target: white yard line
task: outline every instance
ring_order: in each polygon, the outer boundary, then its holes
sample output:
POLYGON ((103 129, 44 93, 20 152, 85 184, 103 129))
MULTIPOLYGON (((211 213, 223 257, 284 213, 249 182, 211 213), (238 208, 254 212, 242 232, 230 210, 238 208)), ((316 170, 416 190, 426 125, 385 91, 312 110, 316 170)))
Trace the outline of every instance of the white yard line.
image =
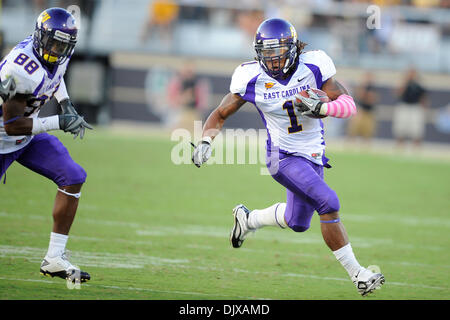
MULTIPOLYGON (((190 262, 186 259, 172 259, 134 254, 117 254, 109 253, 71 252, 71 256, 72 263, 76 264, 81 260, 83 267, 117 268, 134 269, 144 268, 147 265, 165 266, 173 264, 177 265, 190 262)), ((5 257, 22 258, 30 260, 32 262, 41 262, 46 253, 45 249, 29 247, 24 247, 0 245, 0 257, 5 257)))
POLYGON ((397 223, 402 225, 411 226, 425 226, 430 227, 437 226, 446 228, 450 228, 450 219, 442 218, 431 217, 421 218, 404 216, 401 214, 394 213, 390 214, 380 214, 376 213, 370 214, 365 214, 345 213, 344 211, 341 215, 341 219, 345 222, 345 220, 356 222, 363 222, 382 221, 392 223, 397 223))
MULTIPOLYGON (((90 287, 94 288, 98 287, 100 288, 120 290, 137 291, 149 292, 156 293, 177 294, 202 296, 207 297, 214 297, 233 298, 238 299, 261 300, 270 300, 270 298, 266 298, 248 297, 229 295, 219 294, 210 294, 206 293, 185 291, 173 290, 159 290, 148 288, 133 287, 111 286, 109 285, 91 284, 86 283, 81 285, 81 287, 90 287)), ((10 281, 31 282, 51 284, 56 284, 65 286, 65 283, 60 280, 54 281, 48 280, 28 279, 14 278, 0 277, 0 281, 10 281)))
MULTIPOLYGON (((134 245, 139 245, 154 246, 159 244, 151 241, 142 241, 122 239, 117 238, 111 239, 92 237, 87 237, 74 235, 70 238, 76 241, 98 242, 119 243, 134 245)), ((383 264, 396 265, 401 265, 406 267, 425 268, 439 268, 450 269, 450 265, 443 265, 414 262, 404 261, 383 261, 383 264)), ((290 250, 286 251, 279 250, 273 254, 277 253, 281 256, 308 257, 319 259, 324 257, 324 254, 303 253, 299 248, 298 252, 290 250)), ((223 250, 223 246, 217 246, 193 244, 180 244, 179 247, 190 248, 190 249, 211 251, 216 250, 223 250)), ((240 248, 239 251, 266 255, 268 254, 267 250, 262 249, 240 248)), ((22 232, 20 234, 27 237, 47 237, 47 234, 41 234, 22 232)), ((45 253, 43 249, 42 251, 43 255, 45 253)), ((133 268, 132 266, 128 266, 128 268, 133 268)))
MULTIPOLYGON (((109 226, 126 227, 134 230, 137 235, 144 237, 150 237, 154 236, 158 237, 191 236, 196 236, 220 238, 228 238, 230 229, 225 227, 209 226, 185 225, 177 227, 167 226, 151 226, 145 229, 145 225, 141 223, 122 221, 98 220, 87 218, 81 218, 76 221, 83 223, 87 223, 96 225, 109 226)), ((276 240, 283 243, 323 245, 323 240, 321 236, 315 235, 308 233, 295 235, 287 230, 264 229, 255 234, 250 234, 249 238, 254 237, 259 241, 271 241, 276 240)), ((443 251, 447 252, 449 247, 443 246, 424 245, 418 244, 402 243, 391 238, 364 238, 351 236, 352 246, 355 248, 365 248, 380 247, 388 245, 393 246, 399 249, 411 250, 419 248, 438 252, 443 251)), ((0 217, 20 219, 30 219, 43 220, 47 218, 42 216, 32 214, 28 215, 11 213, 0 211, 0 217)), ((443 220, 436 219, 435 225, 442 225, 446 228, 446 224, 449 220, 441 219, 443 220)), ((349 219, 358 219, 364 222, 363 216, 352 214, 349 219)), ((368 221, 373 218, 378 218, 378 215, 366 215, 368 221)), ((416 219, 411 221, 423 223, 426 219, 416 219)), ((149 241, 141 241, 141 243, 146 243, 149 241)))
MULTIPOLYGON (((170 267, 208 271, 221 272, 219 273, 229 272, 229 270, 212 266, 201 266, 197 264, 191 265, 189 259, 171 259, 142 255, 114 253, 100 253, 78 252, 73 254, 74 260, 82 261, 83 267, 87 266, 103 268, 145 268, 146 265, 162 265, 170 267)), ((0 247, 0 257, 17 258, 25 259, 37 263, 41 261, 46 249, 28 247, 10 246, 4 245, 0 247)), ((347 278, 324 277, 313 275, 294 273, 263 272, 261 271, 250 271, 242 269, 232 268, 233 272, 263 275, 267 275, 285 277, 299 277, 317 280, 334 281, 351 281, 347 278)), ((436 290, 448 290, 448 287, 428 286, 429 285, 395 282, 388 282, 392 285, 436 290)))
MULTIPOLYGON (((199 236, 221 238, 228 238, 229 234, 229 228, 213 226, 208 226, 186 225, 178 227, 164 226, 152 226, 145 229, 141 229, 146 226, 141 223, 122 221, 100 220, 85 218, 79 218, 76 222, 107 226, 126 227, 131 229, 135 229, 136 234, 140 236, 199 236)), ((303 244, 323 244, 323 240, 320 236, 308 234, 304 236, 301 234, 297 237, 285 230, 271 230, 265 229, 257 235, 251 234, 250 237, 254 236, 263 241, 271 241, 276 240, 284 243, 303 244), (276 236, 271 236, 275 234, 276 232, 276 236)), ((447 247, 441 246, 421 245, 397 242, 390 238, 378 238, 376 239, 362 238, 352 236, 352 247, 368 248, 385 245, 391 245, 395 244, 395 247, 402 249, 415 249, 420 248, 435 251, 448 251, 447 247)), ((4 212, 0 212, 0 217, 4 217, 20 219, 26 218, 40 220, 45 220, 45 217, 37 215, 24 215, 4 212)), ((445 220, 442 225, 445 225, 445 220)))
MULTIPOLYGON (((385 214, 381 213, 355 213, 341 212, 341 218, 343 221, 347 220, 353 222, 361 222, 363 223, 377 221, 385 221, 391 223, 395 223, 408 226, 421 226, 445 228, 450 228, 450 219, 446 218, 429 217, 429 216, 421 218, 419 217, 411 217, 398 213, 385 214)), ((88 223, 102 224, 108 226, 122 226, 139 229, 143 227, 143 223, 124 221, 102 220, 80 217, 79 220, 88 223)), ((3 211, 0 211, 0 217, 6 217, 27 218, 39 220, 47 220, 51 221, 51 216, 50 212, 47 216, 43 215, 11 213, 3 211)), ((101 208, 90 204, 79 204, 79 211, 101 211, 101 208)), ((108 211, 124 213, 128 212, 126 208, 108 208, 108 211)), ((134 211, 129 211, 130 213, 134 213, 134 211)), ((148 212, 149 215, 153 213, 148 212)), ((215 226, 210 228, 216 228, 215 226)))

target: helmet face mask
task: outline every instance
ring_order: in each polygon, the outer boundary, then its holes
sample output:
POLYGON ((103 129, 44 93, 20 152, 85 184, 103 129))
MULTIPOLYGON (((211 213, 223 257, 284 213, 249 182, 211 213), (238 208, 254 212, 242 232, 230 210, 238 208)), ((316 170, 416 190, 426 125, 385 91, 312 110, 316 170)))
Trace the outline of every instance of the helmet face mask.
POLYGON ((286 74, 287 74, 293 65, 297 56, 297 35, 293 26, 287 21, 280 19, 270 19, 263 22, 259 27, 255 36, 254 47, 257 55, 257 59, 265 71, 272 77, 277 78, 286 74))
POLYGON ((272 48, 264 49, 256 49, 257 55, 259 60, 270 74, 272 76, 276 78, 281 74, 281 72, 285 73, 284 70, 289 66, 290 62, 289 56, 290 54, 288 46, 284 45, 285 46, 280 46, 272 48))
POLYGON ((75 24, 75 19, 70 13, 63 9, 59 8, 50 8, 52 9, 45 10, 37 19, 35 31, 33 37, 33 46, 36 52, 44 63, 51 65, 58 65, 64 63, 68 57, 72 54, 77 40, 77 35, 78 29, 75 24))

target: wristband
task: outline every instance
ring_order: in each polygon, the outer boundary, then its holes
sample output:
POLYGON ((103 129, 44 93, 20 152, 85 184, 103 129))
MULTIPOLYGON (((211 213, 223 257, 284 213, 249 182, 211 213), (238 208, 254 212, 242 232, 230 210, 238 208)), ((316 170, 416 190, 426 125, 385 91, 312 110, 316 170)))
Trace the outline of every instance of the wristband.
POLYGON ((209 144, 213 143, 212 142, 212 138, 208 136, 206 136, 202 138, 202 142, 207 142, 209 144))
POLYGON ((328 110, 328 106, 327 103, 322 103, 319 113, 321 115, 327 115, 328 110))
POLYGON ((45 132, 53 130, 57 130, 60 129, 59 122, 59 118, 58 114, 53 116, 41 118, 33 118, 32 135, 34 135, 45 132))

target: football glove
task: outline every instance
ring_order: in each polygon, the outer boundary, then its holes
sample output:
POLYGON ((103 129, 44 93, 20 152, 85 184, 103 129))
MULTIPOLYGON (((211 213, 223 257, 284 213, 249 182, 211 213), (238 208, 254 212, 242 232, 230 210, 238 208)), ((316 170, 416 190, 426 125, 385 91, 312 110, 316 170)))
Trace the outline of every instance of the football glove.
POLYGON ((303 96, 299 94, 296 94, 294 102, 294 107, 295 107, 300 111, 303 116, 312 116, 317 117, 321 116, 320 112, 323 104, 320 99, 318 95, 313 91, 311 90, 307 90, 307 92, 309 96, 309 98, 303 96))
POLYGON ((0 106, 9 99, 15 95, 16 91, 16 85, 14 79, 11 77, 0 83, 0 106))
POLYGON ((88 124, 84 119, 84 117, 80 116, 76 111, 72 103, 69 99, 66 99, 62 101, 61 100, 60 105, 63 113, 59 117, 59 121, 60 129, 65 132, 69 132, 74 135, 74 139, 79 135, 82 140, 85 132, 85 128, 92 129, 94 128, 88 124))
POLYGON ((211 143, 205 139, 203 139, 195 148, 192 157, 192 161, 198 168, 209 159, 212 153, 211 143))

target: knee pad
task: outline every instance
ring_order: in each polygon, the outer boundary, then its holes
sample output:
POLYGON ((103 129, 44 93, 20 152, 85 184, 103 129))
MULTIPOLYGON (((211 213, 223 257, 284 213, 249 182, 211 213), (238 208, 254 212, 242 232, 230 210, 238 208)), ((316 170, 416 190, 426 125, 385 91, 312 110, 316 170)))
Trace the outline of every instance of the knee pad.
POLYGON ((332 190, 331 189, 328 193, 326 199, 325 197, 319 201, 320 206, 318 210, 319 215, 334 212, 338 212, 340 209, 340 204, 339 199, 337 196, 336 192, 332 190))
MULTIPOLYGON (((84 183, 86 181, 87 175, 86 171, 79 165, 74 162, 66 168, 64 175, 65 175, 63 185, 71 185, 84 183)), ((57 184, 60 185, 62 184, 57 184)))
POLYGON ((292 224, 288 224, 288 225, 293 231, 298 232, 304 232, 308 230, 310 226, 310 225, 305 226, 307 225, 292 224))

